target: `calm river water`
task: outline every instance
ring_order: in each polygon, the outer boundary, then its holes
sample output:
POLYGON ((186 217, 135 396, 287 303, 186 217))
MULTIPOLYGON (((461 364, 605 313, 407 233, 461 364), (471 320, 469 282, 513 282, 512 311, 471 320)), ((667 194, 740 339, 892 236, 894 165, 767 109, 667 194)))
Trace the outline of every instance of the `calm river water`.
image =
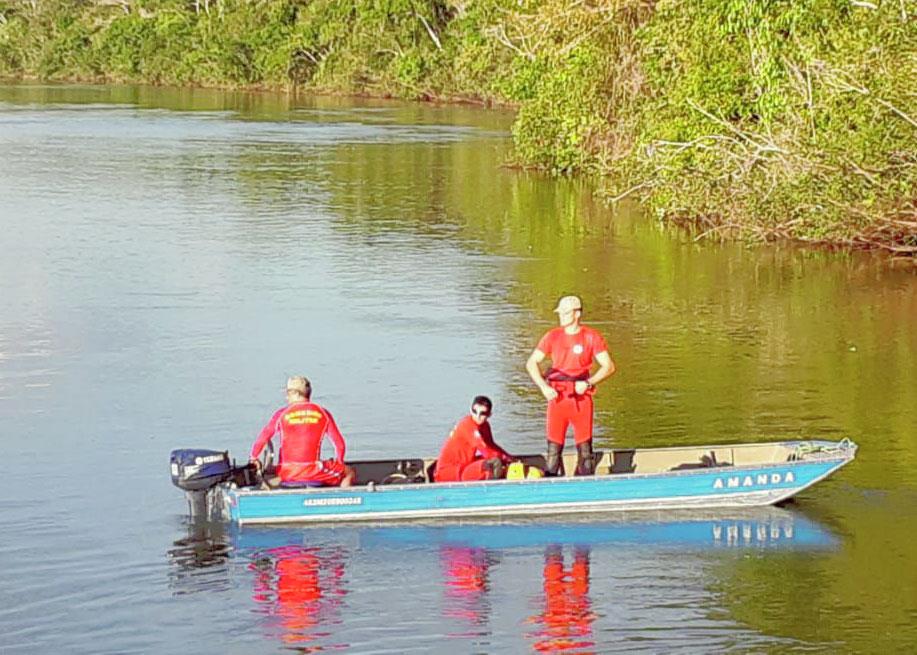
POLYGON ((0 437, 5 464, 0 507, 0 653, 531 652, 907 652, 917 647, 917 277, 871 256, 699 243, 634 211, 605 209, 582 186, 501 167, 509 154, 509 114, 467 108, 127 87, 0 86, 0 437), (543 402, 523 371, 524 359, 551 322, 556 297, 571 291, 583 295, 587 321, 605 333, 620 371, 597 396, 597 440, 601 447, 716 443, 787 438, 853 438, 862 447, 855 463, 783 508, 744 513, 639 515, 571 521, 234 530, 222 525, 188 525, 184 498, 168 481, 168 452, 175 447, 227 448, 242 459, 261 425, 283 401, 281 386, 291 373, 311 376, 318 400, 333 410, 354 458, 432 454, 477 392, 495 398, 495 434, 512 452, 541 450, 543 402))

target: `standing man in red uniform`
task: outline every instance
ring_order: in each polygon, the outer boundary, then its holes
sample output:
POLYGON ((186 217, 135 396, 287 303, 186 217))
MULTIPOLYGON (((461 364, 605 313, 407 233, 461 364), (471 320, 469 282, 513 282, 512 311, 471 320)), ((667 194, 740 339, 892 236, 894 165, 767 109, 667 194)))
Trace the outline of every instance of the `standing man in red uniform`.
POLYGON ((558 314, 559 326, 547 332, 541 339, 526 363, 527 371, 548 402, 546 424, 547 449, 546 470, 547 475, 559 475, 561 467, 561 457, 568 427, 572 425, 578 454, 576 475, 591 475, 595 470, 592 444, 593 430, 593 397, 596 386, 615 372, 616 368, 610 356, 604 339, 598 331, 581 324, 582 303, 579 297, 571 295, 561 298, 554 311, 558 314), (551 367, 543 374, 539 365, 547 358, 551 358, 551 367), (600 366, 594 373, 590 373, 594 361, 600 366))
POLYGON ((450 434, 439 455, 434 475, 434 482, 448 482, 498 479, 504 476, 504 465, 512 461, 513 457, 495 443, 488 419, 492 413, 492 402, 487 396, 476 396, 473 400, 470 414, 459 421, 450 434))
POLYGON ((264 447, 276 434, 280 434, 278 469, 282 486, 298 486, 310 483, 325 486, 350 486, 354 479, 354 470, 344 464, 345 442, 331 414, 318 404, 311 402, 311 384, 307 378, 298 376, 289 378, 286 386, 287 405, 276 411, 260 433, 252 447, 250 455, 251 461, 255 462, 264 447), (321 460, 321 443, 325 435, 330 437, 334 445, 336 454, 334 459, 321 460))

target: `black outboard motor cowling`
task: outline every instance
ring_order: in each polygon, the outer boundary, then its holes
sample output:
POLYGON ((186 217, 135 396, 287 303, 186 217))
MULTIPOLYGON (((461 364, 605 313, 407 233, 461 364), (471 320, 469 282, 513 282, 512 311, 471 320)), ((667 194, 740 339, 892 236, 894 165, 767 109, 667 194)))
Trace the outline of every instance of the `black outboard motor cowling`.
POLYGON ((174 485, 186 491, 206 491, 231 478, 233 474, 233 467, 230 460, 228 451, 218 451, 199 449, 179 449, 171 451, 170 460, 171 479, 174 485))
POLYGON ((189 504, 189 511, 192 518, 201 517, 207 519, 222 517, 222 505, 211 492, 222 483, 230 482, 239 487, 251 487, 261 485, 262 479, 258 467, 253 463, 246 462, 243 466, 236 466, 230 459, 228 451, 219 451, 199 449, 176 449, 170 453, 170 470, 173 484, 184 491, 189 504))

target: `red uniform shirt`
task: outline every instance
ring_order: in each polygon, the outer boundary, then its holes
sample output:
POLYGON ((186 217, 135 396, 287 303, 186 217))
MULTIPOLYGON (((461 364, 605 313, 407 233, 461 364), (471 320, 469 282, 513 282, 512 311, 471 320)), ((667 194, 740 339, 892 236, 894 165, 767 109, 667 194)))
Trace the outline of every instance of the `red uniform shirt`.
POLYGON ((489 423, 478 426, 470 415, 460 420, 453 429, 445 443, 438 458, 434 477, 437 482, 461 480, 462 469, 477 460, 495 458, 499 458, 505 461, 509 461, 511 456, 495 444, 489 423))
MULTIPOLYGON (((580 326, 580 330, 575 334, 571 335, 566 333, 562 327, 555 328, 547 332, 538 343, 537 349, 551 358, 552 370, 573 378, 585 379, 588 375, 593 361, 596 355, 608 350, 605 340, 599 332, 586 326, 580 326)), ((546 379, 550 380, 550 371, 546 379)))
POLYGON ((578 445, 592 439, 593 421, 593 400, 594 388, 589 388, 581 395, 576 393, 574 380, 588 380, 594 357, 607 350, 607 345, 599 332, 586 326, 581 326, 576 334, 567 334, 562 327, 555 328, 546 333, 539 342, 537 349, 551 358, 552 367, 545 374, 545 378, 559 396, 547 404, 546 436, 549 441, 563 445, 568 426, 573 424, 575 441, 578 445))
POLYGON ((250 457, 256 458, 270 439, 278 432, 281 436, 278 464, 282 478, 286 479, 285 469, 293 469, 295 465, 321 462, 321 442, 325 435, 330 436, 335 448, 337 461, 343 463, 345 454, 345 443, 331 414, 319 405, 308 401, 302 401, 279 409, 264 427, 252 447, 250 457))

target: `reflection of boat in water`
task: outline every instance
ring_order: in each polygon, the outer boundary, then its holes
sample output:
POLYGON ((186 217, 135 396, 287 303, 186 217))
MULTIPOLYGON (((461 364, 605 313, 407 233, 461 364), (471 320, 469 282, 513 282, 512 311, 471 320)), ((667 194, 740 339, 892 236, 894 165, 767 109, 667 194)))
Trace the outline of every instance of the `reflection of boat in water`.
POLYGON ((612 602, 623 602, 608 585, 608 570, 618 570, 626 575, 649 574, 657 568, 671 577, 670 564, 687 562, 692 575, 706 562, 736 561, 732 550, 792 552, 834 548, 839 541, 829 529, 796 510, 770 507, 710 512, 660 511, 607 515, 598 520, 545 518, 541 520, 477 521, 467 523, 349 524, 334 526, 240 526, 229 523, 189 522, 190 535, 177 540, 169 555, 175 569, 170 575, 173 592, 186 593, 243 589, 266 636, 286 649, 302 652, 355 647, 366 637, 360 633, 371 616, 416 616, 423 627, 413 630, 414 637, 392 636, 394 640, 431 638, 463 641, 467 652, 498 637, 505 620, 515 621, 530 649, 539 652, 587 652, 597 646, 605 629, 596 624, 612 602), (207 554, 206 543, 212 542, 214 552, 207 554))
POLYGON ((598 546, 636 546, 646 549, 676 547, 682 550, 702 550, 725 548, 822 549, 835 547, 839 539, 826 526, 798 511, 774 507, 735 510, 627 512, 604 516, 600 519, 566 519, 554 517, 505 521, 485 520, 443 524, 420 522, 401 524, 350 524, 332 527, 316 526, 281 527, 277 526, 240 526, 220 522, 189 521, 187 535, 176 540, 167 555, 175 568, 176 583, 207 568, 226 568, 232 559, 255 560, 264 552, 276 548, 327 546, 372 552, 379 557, 393 549, 399 557, 409 548, 427 549, 431 547, 482 548, 499 551, 559 544, 598 546))
MULTIPOLYGON (((433 460, 392 460, 350 463, 362 484, 347 488, 263 488, 251 485, 247 468, 231 467, 227 453, 176 450, 172 454, 172 481, 188 492, 193 511, 210 511, 215 507, 238 524, 391 520, 485 516, 543 516, 547 513, 594 515, 598 512, 656 509, 698 509, 765 506, 783 501, 816 483, 853 460, 858 447, 847 439, 838 442, 804 441, 669 448, 617 449, 597 454, 596 474, 582 477, 573 476, 573 460, 564 465, 569 475, 551 478, 450 483, 430 483, 433 460)), ((545 466, 541 455, 525 456, 526 463, 545 466)))
POLYGON ((245 527, 232 529, 235 548, 254 548, 271 543, 317 543, 344 539, 365 548, 378 548, 410 546, 427 547, 434 543, 500 549, 540 546, 554 543, 582 545, 635 545, 652 548, 678 547, 700 549, 727 547, 784 548, 830 548, 837 544, 837 537, 822 525, 799 512, 775 507, 739 510, 631 512, 604 516, 599 520, 574 520, 551 517, 540 520, 518 520, 506 522, 479 521, 456 524, 413 523, 394 526, 389 525, 285 528, 277 527, 245 527))

